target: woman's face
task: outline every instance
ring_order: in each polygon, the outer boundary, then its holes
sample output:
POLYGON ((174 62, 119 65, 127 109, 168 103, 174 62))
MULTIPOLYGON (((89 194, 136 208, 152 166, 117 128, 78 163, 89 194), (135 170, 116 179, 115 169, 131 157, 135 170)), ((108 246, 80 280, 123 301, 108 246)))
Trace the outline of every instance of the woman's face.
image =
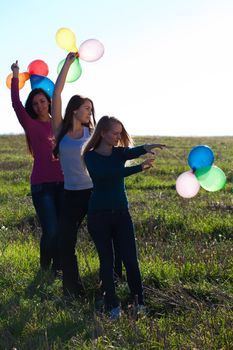
POLYGON ((89 123, 91 115, 92 115, 92 104, 89 100, 85 100, 85 101, 78 109, 74 110, 73 114, 75 119, 79 120, 82 124, 86 124, 89 123))
POLYGON ((43 93, 39 93, 34 96, 32 100, 32 106, 34 111, 38 117, 47 117, 49 112, 49 102, 43 93))
POLYGON ((119 123, 114 122, 110 124, 112 125, 111 126, 109 130, 105 132, 102 132, 102 135, 101 135, 103 139, 108 145, 113 146, 117 146, 119 142, 121 139, 122 129, 122 125, 119 123))

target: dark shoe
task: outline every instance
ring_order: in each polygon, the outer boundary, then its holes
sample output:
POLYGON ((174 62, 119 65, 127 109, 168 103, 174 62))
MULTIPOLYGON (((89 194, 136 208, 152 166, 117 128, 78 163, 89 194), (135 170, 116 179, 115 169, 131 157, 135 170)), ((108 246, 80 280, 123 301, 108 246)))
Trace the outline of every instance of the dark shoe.
POLYGON ((69 296, 75 298, 77 298, 85 296, 85 290, 82 284, 77 284, 73 285, 63 285, 63 292, 64 296, 69 296))
POLYGON ((53 269, 53 267, 51 270, 55 278, 62 279, 62 270, 53 269))

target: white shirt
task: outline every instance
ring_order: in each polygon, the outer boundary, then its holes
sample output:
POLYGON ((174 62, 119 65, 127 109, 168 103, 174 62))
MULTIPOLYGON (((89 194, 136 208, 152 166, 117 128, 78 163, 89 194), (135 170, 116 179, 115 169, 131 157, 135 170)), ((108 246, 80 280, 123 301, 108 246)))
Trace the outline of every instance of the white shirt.
POLYGON ((64 175, 64 188, 68 190, 82 190, 92 188, 93 186, 91 179, 85 167, 81 158, 81 150, 85 142, 86 143, 90 136, 89 130, 86 126, 83 129, 83 136, 78 139, 73 138, 68 135, 64 136, 59 145, 59 156, 61 165, 64 175))

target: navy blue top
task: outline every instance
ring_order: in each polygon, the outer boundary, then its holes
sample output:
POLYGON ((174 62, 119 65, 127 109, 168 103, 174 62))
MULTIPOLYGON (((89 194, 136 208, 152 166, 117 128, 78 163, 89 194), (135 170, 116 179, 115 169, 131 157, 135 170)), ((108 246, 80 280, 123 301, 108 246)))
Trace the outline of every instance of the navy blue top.
POLYGON ((134 174, 143 170, 141 165, 125 167, 125 162, 128 160, 137 158, 141 155, 147 153, 143 145, 132 148, 113 147, 111 155, 107 156, 98 154, 96 151, 90 151, 85 154, 84 158, 88 171, 93 182, 93 191, 89 203, 89 211, 103 210, 120 209, 128 208, 128 201, 125 188, 124 177, 134 174))

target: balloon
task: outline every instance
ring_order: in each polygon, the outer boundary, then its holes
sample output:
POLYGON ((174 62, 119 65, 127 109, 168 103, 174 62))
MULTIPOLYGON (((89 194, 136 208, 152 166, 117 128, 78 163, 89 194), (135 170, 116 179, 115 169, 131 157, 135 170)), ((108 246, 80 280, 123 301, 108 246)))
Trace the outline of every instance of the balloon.
POLYGON ((221 189, 225 186, 226 182, 226 177, 223 171, 218 167, 214 165, 213 166, 205 167, 198 169, 195 171, 195 175, 198 181, 203 188, 208 191, 217 191, 221 189))
POLYGON ((48 66, 44 61, 38 59, 33 61, 29 64, 27 69, 30 74, 34 74, 43 76, 47 76, 49 71, 48 66))
POLYGON ((56 33, 56 41, 58 46, 64 49, 69 52, 77 52, 78 50, 76 46, 76 37, 74 33, 68 28, 60 28, 56 33))
POLYGON ((200 185, 196 178, 196 177, 192 171, 187 171, 179 175, 176 181, 176 190, 179 195, 184 198, 191 198, 195 196, 198 192, 200 188, 200 185))
POLYGON ((34 74, 30 76, 30 81, 32 90, 36 88, 42 88, 51 98, 53 93, 54 88, 54 84, 49 78, 42 76, 34 74))
POLYGON ((214 160, 214 156, 213 152, 208 146, 204 145, 200 145, 193 148, 189 154, 188 159, 188 163, 191 168, 195 171, 197 169, 204 167, 210 166, 213 164, 214 160))
POLYGON ((79 58, 80 58, 85 61, 91 62, 96 61, 102 57, 104 53, 104 48, 103 44, 99 41, 95 39, 88 39, 81 44, 79 48, 79 58))
POLYGON ((19 80, 21 80, 25 82, 25 81, 29 80, 30 76, 31 75, 27 72, 22 72, 24 73, 19 73, 19 80))
MULTIPOLYGON (((66 82, 73 82, 77 80, 81 75, 82 71, 80 63, 78 58, 76 58, 73 63, 72 63, 70 67, 66 78, 66 82)), ((64 58, 58 65, 57 69, 57 73, 59 74, 64 64, 65 60, 64 58)))
MULTIPOLYGON (((25 84, 26 80, 28 80, 30 78, 30 74, 27 72, 22 72, 24 73, 19 73, 19 89, 23 88, 25 84)), ((6 80, 6 84, 9 89, 11 88, 11 82, 13 75, 11 72, 7 77, 6 80)))

